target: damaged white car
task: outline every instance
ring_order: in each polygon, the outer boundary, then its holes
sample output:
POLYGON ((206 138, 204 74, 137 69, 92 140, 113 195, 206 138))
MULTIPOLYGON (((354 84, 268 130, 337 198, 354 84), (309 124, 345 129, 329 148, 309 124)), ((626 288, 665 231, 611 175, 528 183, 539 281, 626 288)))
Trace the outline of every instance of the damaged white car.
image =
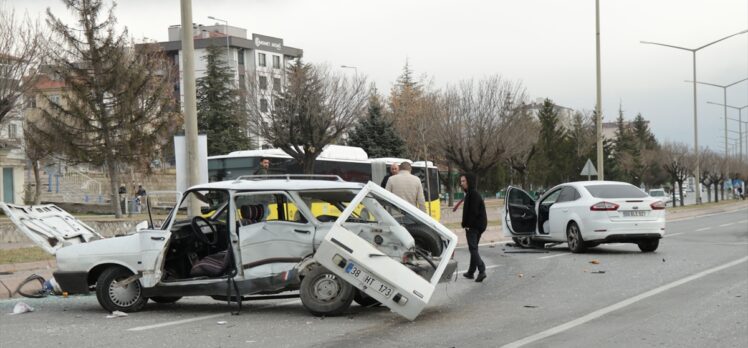
POLYGON ((458 265, 452 256, 458 239, 451 231, 408 203, 373 183, 364 184, 345 182, 336 177, 285 176, 247 177, 195 186, 182 195, 175 208, 163 211, 162 223, 154 223, 158 208, 154 194, 147 199, 149 226, 124 236, 104 238, 87 225, 54 205, 28 207, 1 203, 0 206, 21 231, 47 251, 56 255, 58 269, 53 276, 63 290, 71 294, 95 291, 100 305, 108 311, 134 312, 142 309, 149 299, 160 304, 174 302, 185 296, 209 296, 217 300, 237 302, 252 299, 275 298, 296 290, 304 306, 315 315, 336 315, 346 310, 353 300, 362 305, 382 304, 412 321, 428 303, 438 283, 449 280, 458 265))

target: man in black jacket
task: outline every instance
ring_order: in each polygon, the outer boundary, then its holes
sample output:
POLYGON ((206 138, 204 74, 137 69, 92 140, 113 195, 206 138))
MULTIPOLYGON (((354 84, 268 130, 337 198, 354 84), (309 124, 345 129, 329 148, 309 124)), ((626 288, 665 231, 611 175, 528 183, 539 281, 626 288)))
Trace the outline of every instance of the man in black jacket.
POLYGON ((479 273, 475 279, 476 282, 481 282, 486 278, 485 265, 480 256, 478 250, 479 240, 487 225, 487 216, 484 201, 476 189, 475 177, 471 174, 462 174, 460 178, 460 185, 465 192, 462 221, 462 227, 465 228, 468 247, 470 254, 470 264, 467 272, 462 275, 469 279, 473 279, 476 267, 479 273))

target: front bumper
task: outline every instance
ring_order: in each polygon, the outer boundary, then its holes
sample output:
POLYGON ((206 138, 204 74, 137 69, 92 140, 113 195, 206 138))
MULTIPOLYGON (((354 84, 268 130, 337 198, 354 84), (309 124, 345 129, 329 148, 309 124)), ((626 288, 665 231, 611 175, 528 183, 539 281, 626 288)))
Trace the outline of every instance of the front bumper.
POLYGON ((72 272, 57 271, 52 274, 55 280, 59 285, 62 291, 71 294, 85 294, 89 292, 89 288, 87 276, 88 276, 87 272, 76 271, 72 272))

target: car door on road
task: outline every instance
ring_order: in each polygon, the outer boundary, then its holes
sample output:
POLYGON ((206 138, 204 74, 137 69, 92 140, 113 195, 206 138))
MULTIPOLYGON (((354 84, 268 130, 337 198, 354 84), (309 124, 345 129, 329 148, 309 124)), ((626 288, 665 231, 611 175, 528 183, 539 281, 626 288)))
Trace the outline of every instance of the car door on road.
MULTIPOLYGON (((447 228, 433 220, 430 216, 376 184, 369 182, 351 201, 330 229, 315 254, 314 259, 327 269, 397 313, 410 320, 415 319, 429 302, 436 287, 444 272, 457 243, 457 237, 447 228), (345 223, 362 204, 369 214, 375 216, 377 222, 383 226, 399 226, 402 221, 407 221, 429 229, 439 235, 445 245, 440 256, 435 259, 435 269, 429 280, 411 270, 399 260, 387 256, 367 241, 358 236, 356 232, 345 228, 345 223)), ((409 242, 406 248, 411 248, 415 245, 413 239, 408 234, 409 242)))
POLYGON ((575 201, 581 197, 574 187, 570 186, 563 186, 557 198, 550 208, 549 219, 550 231, 548 231, 554 239, 564 239, 565 235, 566 225, 573 216, 578 216, 578 212, 575 207, 575 201))
POLYGON ((535 234, 538 220, 537 213, 535 209, 535 200, 526 192, 517 188, 509 186, 506 192, 504 215, 502 226, 503 234, 508 237, 521 237, 535 234))

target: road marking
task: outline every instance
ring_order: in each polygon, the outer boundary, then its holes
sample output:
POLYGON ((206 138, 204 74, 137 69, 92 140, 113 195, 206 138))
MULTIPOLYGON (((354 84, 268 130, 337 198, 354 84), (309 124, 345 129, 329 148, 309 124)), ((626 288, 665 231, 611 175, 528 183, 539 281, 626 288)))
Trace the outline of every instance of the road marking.
POLYGON ((539 257, 538 259, 548 259, 556 257, 558 257, 572 254, 570 253, 559 253, 561 254, 557 254, 548 256, 539 257))
POLYGON ((733 225, 733 223, 728 223, 724 224, 718 226, 720 227, 725 227, 733 225))
MULTIPOLYGON (((179 325, 192 322, 225 316, 229 315, 231 313, 221 313, 219 314, 215 314, 192 318, 174 321, 151 325, 146 326, 142 326, 128 329, 127 331, 141 331, 164 327, 170 326, 179 325)), ((275 304, 259 307, 254 310, 263 309, 281 306, 296 303, 301 301, 295 298, 295 300, 287 301, 275 304)))
POLYGON ((737 223, 748 223, 748 220, 740 220, 742 221, 738 221, 737 223))
MULTIPOLYGON (((495 242, 483 243, 478 245, 479 247, 484 246, 489 246, 499 244, 506 244, 513 241, 508 240, 506 241, 501 241, 495 242)), ((465 249, 469 247, 466 245, 464 246, 459 246, 454 249, 465 249)))
MULTIPOLYGON (((486 269, 491 269, 503 266, 501 265, 492 265, 490 266, 486 266, 486 269)), ((458 273, 463 273, 467 272, 467 269, 463 270, 459 270, 458 273)))
POLYGON ((502 346, 502 348, 507 348, 518 347, 538 341, 581 325, 607 314, 668 290, 705 276, 748 261, 748 257, 744 257, 722 265, 712 268, 692 275, 659 287, 638 295, 603 308, 576 319, 522 339, 502 346))
POLYGON ((704 227, 706 228, 701 228, 696 230, 696 232, 704 231, 709 230, 712 228, 710 227, 704 227))
POLYGON ((663 237, 670 237, 680 235, 684 233, 682 232, 678 233, 667 234, 663 237))

